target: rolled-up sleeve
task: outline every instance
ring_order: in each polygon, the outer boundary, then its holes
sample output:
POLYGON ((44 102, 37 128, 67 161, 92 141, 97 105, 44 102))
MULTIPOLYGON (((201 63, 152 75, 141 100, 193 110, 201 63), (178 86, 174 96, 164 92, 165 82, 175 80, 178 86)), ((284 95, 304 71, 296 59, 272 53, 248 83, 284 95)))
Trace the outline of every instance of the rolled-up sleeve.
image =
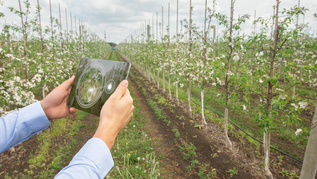
POLYGON ((26 107, 22 108, 18 111, 11 113, 4 117, 0 117, 0 153, 4 152, 23 141, 27 140, 33 135, 47 128, 51 124, 44 112, 39 101, 26 107))
POLYGON ((56 179, 67 178, 72 178, 76 179, 80 178, 99 179, 104 178, 114 165, 113 159, 109 149, 105 143, 105 142, 98 138, 93 138, 88 140, 84 146, 80 150, 73 158, 69 165, 60 171, 55 177, 56 179))

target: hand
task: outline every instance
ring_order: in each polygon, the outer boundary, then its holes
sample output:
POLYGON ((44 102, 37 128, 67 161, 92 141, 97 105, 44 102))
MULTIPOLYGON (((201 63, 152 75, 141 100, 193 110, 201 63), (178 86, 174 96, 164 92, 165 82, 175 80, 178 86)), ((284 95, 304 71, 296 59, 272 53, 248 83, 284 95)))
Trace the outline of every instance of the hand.
POLYGON ((68 116, 76 112, 78 110, 74 108, 67 106, 67 102, 71 89, 73 83, 76 76, 72 76, 71 78, 67 80, 57 87, 48 95, 40 102, 43 109, 46 115, 49 120, 63 118, 68 116))
POLYGON ((133 104, 133 100, 128 89, 127 90, 128 84, 128 80, 123 80, 116 90, 109 98, 103 106, 100 115, 100 120, 99 125, 96 132, 94 136, 103 140, 107 145, 110 151, 114 143, 115 139, 117 135, 126 125, 129 121, 133 114, 134 107, 133 104))

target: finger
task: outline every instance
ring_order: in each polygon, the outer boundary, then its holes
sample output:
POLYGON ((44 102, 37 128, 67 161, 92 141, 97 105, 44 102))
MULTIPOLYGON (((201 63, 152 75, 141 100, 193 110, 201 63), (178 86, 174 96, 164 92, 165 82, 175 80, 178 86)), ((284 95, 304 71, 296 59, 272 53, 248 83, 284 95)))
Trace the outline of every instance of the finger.
POLYGON ((72 85, 74 81, 75 77, 76 76, 72 76, 71 78, 63 82, 63 83, 59 86, 65 90, 69 90, 67 89, 71 88, 72 85))
POLYGON ((69 95, 71 91, 72 87, 70 87, 67 91, 68 96, 69 95))
POLYGON ((78 110, 78 109, 71 107, 69 107, 69 110, 70 114, 73 114, 77 112, 78 110))
POLYGON ((131 98, 130 101, 131 99, 133 104, 133 100, 130 94, 129 89, 127 89, 125 94, 122 96, 121 95, 121 99, 127 99, 131 98))
POLYGON ((126 92, 127 90, 128 85, 128 81, 127 80, 123 80, 118 86, 116 90, 113 94, 114 97, 115 95, 115 97, 120 99, 126 92))

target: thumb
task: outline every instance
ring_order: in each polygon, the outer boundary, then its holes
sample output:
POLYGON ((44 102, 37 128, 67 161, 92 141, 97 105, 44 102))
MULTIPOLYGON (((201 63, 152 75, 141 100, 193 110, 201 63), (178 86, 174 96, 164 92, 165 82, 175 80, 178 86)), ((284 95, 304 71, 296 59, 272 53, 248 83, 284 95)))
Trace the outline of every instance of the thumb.
POLYGON ((72 76, 71 78, 63 82, 60 86, 61 87, 66 90, 68 90, 72 85, 74 81, 75 77, 76 76, 72 76))
POLYGON ((127 80, 123 80, 118 86, 116 90, 116 91, 112 94, 118 98, 121 98, 126 92, 128 86, 128 82, 127 80))
POLYGON ((71 107, 69 107, 69 113, 72 114, 76 113, 78 110, 78 109, 71 107))

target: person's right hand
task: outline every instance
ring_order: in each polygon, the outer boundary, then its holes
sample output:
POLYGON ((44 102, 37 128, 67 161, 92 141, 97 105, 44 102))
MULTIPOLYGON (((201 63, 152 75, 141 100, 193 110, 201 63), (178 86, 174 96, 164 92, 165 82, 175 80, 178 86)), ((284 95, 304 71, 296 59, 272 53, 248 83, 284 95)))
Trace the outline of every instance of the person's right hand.
POLYGON ((107 145, 110 151, 114 143, 115 139, 117 135, 126 125, 129 121, 133 114, 134 107, 133 104, 133 100, 128 89, 127 90, 128 84, 128 80, 123 80, 119 85, 116 90, 109 98, 104 105, 100 113, 100 120, 99 125, 95 134, 94 133, 94 137, 102 139, 107 145))

